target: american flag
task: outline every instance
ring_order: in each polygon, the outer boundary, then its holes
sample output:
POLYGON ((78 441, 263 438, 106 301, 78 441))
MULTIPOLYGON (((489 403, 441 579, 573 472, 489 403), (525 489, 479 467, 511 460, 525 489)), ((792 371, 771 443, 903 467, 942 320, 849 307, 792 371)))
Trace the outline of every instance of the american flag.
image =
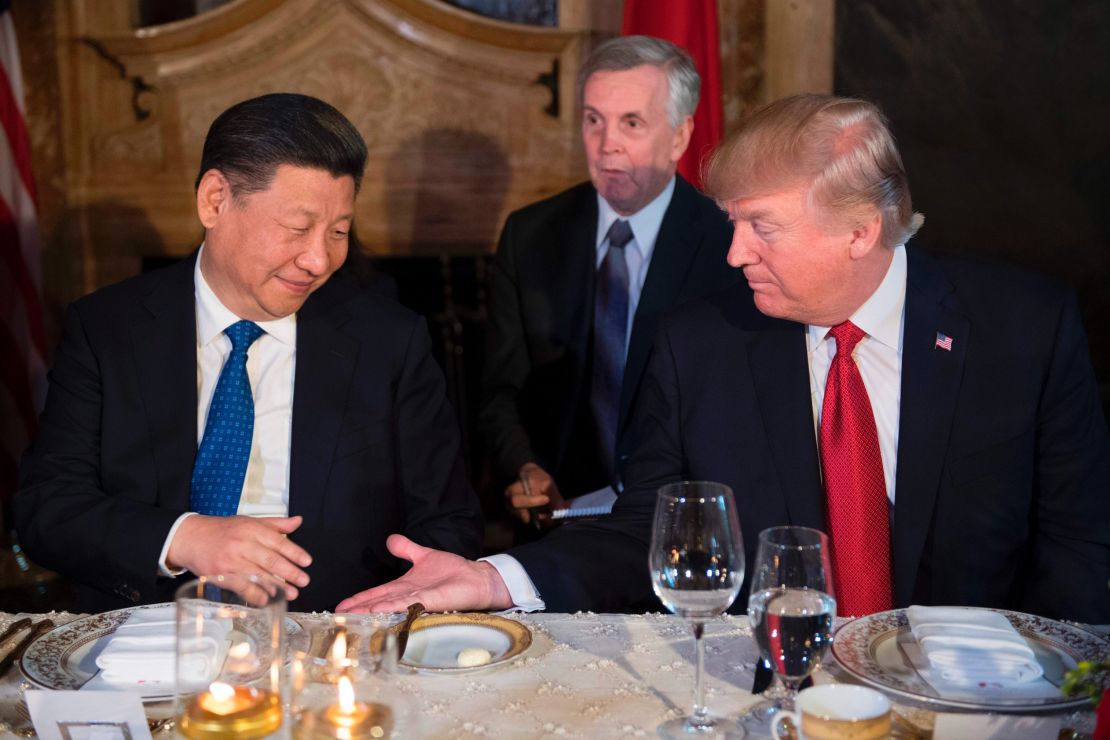
POLYGON ((936 336, 935 349, 938 348, 945 351, 951 351, 953 342, 952 338, 942 333, 938 332, 936 336))
POLYGON ((23 87, 19 57, 9 0, 0 0, 0 504, 7 505, 16 487, 19 458, 34 434, 46 386, 46 341, 43 320, 41 289, 40 246, 30 145, 25 119, 23 87))

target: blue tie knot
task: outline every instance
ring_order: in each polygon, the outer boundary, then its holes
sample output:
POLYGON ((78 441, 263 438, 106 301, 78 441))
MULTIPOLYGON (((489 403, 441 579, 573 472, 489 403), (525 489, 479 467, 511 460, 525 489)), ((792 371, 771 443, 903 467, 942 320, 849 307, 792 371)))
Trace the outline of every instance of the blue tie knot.
POLYGON ((265 331, 252 321, 242 320, 226 328, 225 333, 229 338, 232 344, 232 352, 241 353, 245 353, 257 338, 265 331))

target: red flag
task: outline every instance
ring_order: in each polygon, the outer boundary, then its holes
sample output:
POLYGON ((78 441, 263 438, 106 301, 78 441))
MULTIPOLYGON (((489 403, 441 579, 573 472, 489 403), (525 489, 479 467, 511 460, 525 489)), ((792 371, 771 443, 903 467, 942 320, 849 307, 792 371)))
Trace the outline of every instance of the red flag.
POLYGON ((20 456, 33 437, 46 386, 45 360, 46 350, 41 294, 40 246, 29 139, 25 122, 22 78, 9 0, 0 0, 0 359, 0 503, 6 506, 15 490, 20 456))
POLYGON ((700 187, 700 165, 702 160, 721 141, 723 130, 720 72, 719 34, 716 0, 625 0, 622 31, 625 35, 642 34, 668 40, 687 51, 693 59, 701 79, 701 95, 694 117, 694 129, 689 147, 677 166, 678 170, 688 181, 700 187))

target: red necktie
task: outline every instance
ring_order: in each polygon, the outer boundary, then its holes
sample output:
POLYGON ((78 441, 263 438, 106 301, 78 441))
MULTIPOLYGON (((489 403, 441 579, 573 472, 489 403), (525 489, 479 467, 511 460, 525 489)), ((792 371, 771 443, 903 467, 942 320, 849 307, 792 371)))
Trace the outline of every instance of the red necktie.
POLYGON ((828 520, 832 544, 832 557, 838 612, 842 616, 870 614, 892 608, 892 598, 888 502, 881 454, 875 422, 868 395, 851 352, 866 333, 850 322, 845 322, 830 329, 829 333, 837 342, 837 351, 828 373, 822 410, 820 434, 822 470, 826 487, 828 520))

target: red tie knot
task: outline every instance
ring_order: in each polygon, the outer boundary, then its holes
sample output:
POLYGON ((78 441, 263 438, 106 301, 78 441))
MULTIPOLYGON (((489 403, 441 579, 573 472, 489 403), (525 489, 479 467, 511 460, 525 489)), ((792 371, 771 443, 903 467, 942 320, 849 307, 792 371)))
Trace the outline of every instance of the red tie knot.
POLYGON ((858 343, 866 334, 865 332, 850 321, 846 321, 831 328, 828 333, 837 341, 837 357, 843 356, 850 357, 855 347, 858 343))

